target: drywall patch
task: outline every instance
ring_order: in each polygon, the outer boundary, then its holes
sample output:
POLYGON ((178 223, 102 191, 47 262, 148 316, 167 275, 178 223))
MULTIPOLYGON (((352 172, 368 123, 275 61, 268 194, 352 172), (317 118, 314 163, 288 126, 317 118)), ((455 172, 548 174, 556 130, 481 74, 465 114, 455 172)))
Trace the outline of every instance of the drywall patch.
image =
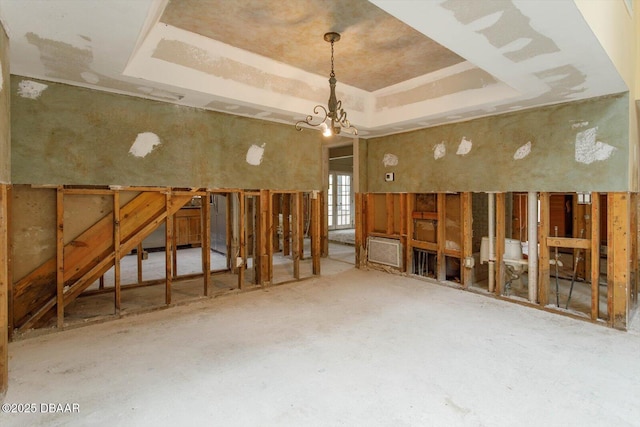
POLYGON ((592 127, 576 134, 575 149, 575 160, 580 163, 590 164, 596 161, 603 161, 608 159, 612 155, 616 148, 610 145, 597 140, 597 127, 592 127))
POLYGON ((519 160, 523 159, 529 155, 531 151, 531 147, 532 147, 531 141, 530 141, 520 147, 516 151, 513 156, 514 160, 519 160))
POLYGON ((446 154, 446 149, 445 142, 443 141, 435 146, 433 150, 434 152, 434 159, 437 160, 444 157, 446 154))
POLYGON ((266 143, 263 143, 260 147, 254 144, 248 149, 246 156, 246 162, 251 165, 257 166, 261 164, 262 160, 263 160, 264 150, 266 143))
POLYGON ((464 137, 463 137, 458 147, 456 154, 459 155, 464 156, 468 154, 471 151, 472 147, 472 141, 468 140, 464 137))
POLYGON ((136 157, 140 157, 142 158, 149 154, 156 146, 162 144, 159 138, 155 133, 149 132, 139 133, 134 143, 128 152, 136 157))
POLYGON ((48 85, 47 85, 29 80, 24 80, 19 82, 18 89, 18 95, 24 98, 33 99, 37 99, 41 95, 44 90, 48 88, 48 85))
POLYGON ((398 164, 398 158, 395 154, 386 153, 383 157, 383 158, 382 162, 385 167, 397 166, 398 164))

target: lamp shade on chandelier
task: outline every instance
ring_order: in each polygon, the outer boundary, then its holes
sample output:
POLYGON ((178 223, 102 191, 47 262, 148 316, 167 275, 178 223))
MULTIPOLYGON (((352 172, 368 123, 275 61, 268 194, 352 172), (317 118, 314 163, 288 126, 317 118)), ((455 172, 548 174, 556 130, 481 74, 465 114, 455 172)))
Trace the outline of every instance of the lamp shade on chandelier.
POLYGON ((304 125, 320 128, 324 136, 330 136, 340 134, 342 130, 357 136, 357 129, 351 125, 347 117, 347 113, 343 110, 341 101, 337 99, 335 89, 337 81, 334 70, 334 43, 340 40, 340 34, 335 32, 329 32, 324 35, 324 40, 331 43, 331 69, 329 81, 330 87, 330 93, 327 108, 321 105, 316 105, 313 110, 316 116, 308 115, 305 120, 297 121, 295 128, 301 132, 303 124, 304 125))

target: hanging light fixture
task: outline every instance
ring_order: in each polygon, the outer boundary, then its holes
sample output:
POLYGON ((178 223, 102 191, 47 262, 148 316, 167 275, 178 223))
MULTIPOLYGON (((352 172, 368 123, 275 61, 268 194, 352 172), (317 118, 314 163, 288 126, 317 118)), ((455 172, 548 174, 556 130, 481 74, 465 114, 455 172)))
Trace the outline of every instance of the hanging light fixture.
POLYGON ((298 121, 295 126, 298 131, 302 130, 302 125, 304 124, 321 129, 324 136, 329 136, 339 134, 342 129, 357 136, 357 129, 351 125, 347 118, 347 114, 342 108, 342 102, 336 99, 335 88, 337 81, 335 77, 334 66, 334 43, 340 40, 340 34, 335 32, 329 32, 324 35, 324 40, 331 43, 331 69, 329 82, 330 84, 330 96, 328 102, 328 109, 321 105, 315 105, 313 112, 317 115, 324 113, 324 116, 319 123, 314 123, 314 116, 308 115, 305 120, 298 121))

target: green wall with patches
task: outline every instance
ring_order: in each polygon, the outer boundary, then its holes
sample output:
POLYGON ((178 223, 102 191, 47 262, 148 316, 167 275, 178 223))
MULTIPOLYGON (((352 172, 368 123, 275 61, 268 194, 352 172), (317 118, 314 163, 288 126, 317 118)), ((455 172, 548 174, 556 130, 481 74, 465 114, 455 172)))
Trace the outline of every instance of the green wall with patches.
POLYGON ((367 192, 515 191, 538 191, 561 192, 590 191, 629 191, 629 102, 626 94, 593 99, 484 118, 368 140, 361 170, 366 170, 367 192), (472 142, 468 154, 456 154, 463 140, 472 142), (527 142, 531 142, 529 154, 519 160, 513 157, 520 148, 526 153, 527 142), (436 154, 438 144, 444 144, 446 154, 436 160, 436 154), (394 182, 385 182, 386 172, 394 172, 394 182), (384 163, 385 156, 393 161, 384 163))
POLYGON ((38 82, 48 86, 39 95, 32 98, 20 95, 19 83, 30 79, 12 75, 11 88, 11 130, 12 142, 11 179, 15 184, 160 186, 289 190, 318 190, 322 188, 321 165, 321 133, 310 131, 297 132, 293 125, 280 124, 132 97, 102 92, 45 81, 38 82), (156 134, 161 142, 142 158, 129 152, 139 135, 148 132, 156 134), (248 164, 247 155, 253 145, 264 148, 261 164, 248 164))

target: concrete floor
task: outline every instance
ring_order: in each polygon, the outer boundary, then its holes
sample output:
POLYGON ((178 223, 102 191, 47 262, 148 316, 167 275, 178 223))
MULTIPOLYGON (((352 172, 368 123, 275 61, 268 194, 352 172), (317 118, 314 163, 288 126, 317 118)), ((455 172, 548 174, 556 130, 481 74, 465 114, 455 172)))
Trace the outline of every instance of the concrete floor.
POLYGON ((10 343, 10 381, 5 403, 35 403, 37 414, 0 413, 0 426, 175 426, 217 425, 226 426, 563 426, 640 426, 640 363, 640 329, 637 318, 627 333, 412 278, 356 269, 342 261, 322 259, 325 276, 241 294, 234 294, 82 328, 10 343), (42 404, 77 404, 80 413, 41 413, 42 404))

